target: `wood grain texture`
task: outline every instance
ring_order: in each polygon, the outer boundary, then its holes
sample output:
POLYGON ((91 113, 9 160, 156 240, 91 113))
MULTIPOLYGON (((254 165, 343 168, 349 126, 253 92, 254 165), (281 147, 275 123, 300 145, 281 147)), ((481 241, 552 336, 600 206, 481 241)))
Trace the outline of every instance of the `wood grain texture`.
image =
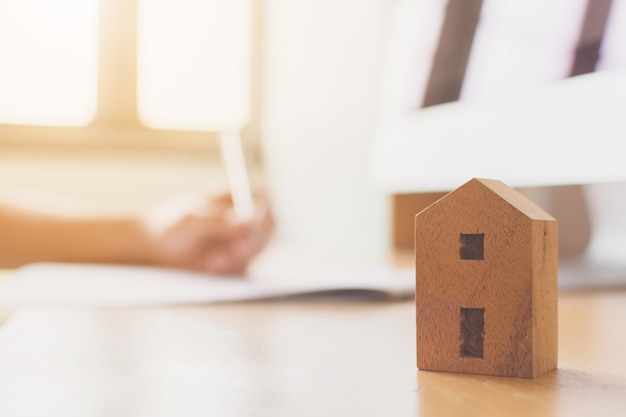
POLYGON ((389 303, 251 303, 231 305, 118 309, 21 309, 0 327, 0 415, 14 417, 106 417, 127 416, 330 417, 502 416, 513 417, 623 417, 626 413, 626 332, 626 290, 610 292, 562 293, 559 297, 559 369, 534 379, 422 371, 415 370, 415 310, 413 302, 389 303))
POLYGON ((536 377, 557 367, 557 280, 558 244, 556 220, 521 194, 498 181, 473 179, 418 214, 415 219, 417 364, 419 369, 516 377, 536 377), (484 309, 483 358, 460 355, 463 336, 460 331, 461 309, 484 309), (483 235, 483 259, 462 259, 460 248, 464 244, 461 235, 483 235))

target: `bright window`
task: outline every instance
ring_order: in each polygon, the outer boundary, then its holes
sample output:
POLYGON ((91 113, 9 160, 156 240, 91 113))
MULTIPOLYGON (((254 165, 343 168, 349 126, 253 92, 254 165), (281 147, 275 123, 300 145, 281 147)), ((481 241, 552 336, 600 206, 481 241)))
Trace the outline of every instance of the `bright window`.
POLYGON ((251 0, 139 0, 138 62, 139 111, 142 121, 151 127, 180 130, 212 130, 240 128, 247 122, 249 110, 251 17, 251 0))
POLYGON ((95 114, 97 89, 98 33, 98 0, 0 0, 0 123, 10 124, 74 126, 88 124, 95 114))
POLYGON ((26 142, 65 143, 71 145, 109 143, 147 145, 170 142, 178 146, 183 142, 205 147, 208 140, 204 133, 245 128, 254 123, 250 122, 253 65, 252 59, 253 5, 250 0, 0 0, 0 141, 17 144, 26 142))
POLYGON ((548 2, 541 0, 488 0, 483 3, 480 22, 476 34, 463 86, 462 99, 502 98, 541 87, 568 76, 571 68, 574 51, 579 35, 587 0, 553 0, 548 2))
POLYGON ((623 44, 626 40, 626 1, 613 1, 611 7, 611 11, 607 25, 605 36, 598 65, 599 69, 604 70, 626 70, 626 49, 623 44))

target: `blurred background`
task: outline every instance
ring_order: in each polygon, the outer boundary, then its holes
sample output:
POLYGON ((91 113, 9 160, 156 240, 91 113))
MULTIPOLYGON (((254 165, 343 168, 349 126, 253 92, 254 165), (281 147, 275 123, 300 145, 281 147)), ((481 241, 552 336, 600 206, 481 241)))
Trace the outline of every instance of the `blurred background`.
MULTIPOLYGON (((241 129, 249 169, 255 183, 268 189, 277 220, 276 239, 295 246, 362 256, 383 256, 393 249, 411 249, 413 215, 442 193, 395 193, 375 185, 372 172, 374 143, 381 142, 380 120, 453 101, 509 100, 580 74, 626 70, 626 2, 618 0, 526 0, 117 0, 0 0, 0 193, 11 194, 25 188, 80 199, 103 209, 133 210, 181 193, 213 191, 226 187, 216 138, 219 131, 241 129)), ((588 205, 589 195, 624 195, 622 184, 594 190, 572 185, 526 191, 562 220, 560 231, 568 253, 580 253, 589 243, 592 228, 588 205)))

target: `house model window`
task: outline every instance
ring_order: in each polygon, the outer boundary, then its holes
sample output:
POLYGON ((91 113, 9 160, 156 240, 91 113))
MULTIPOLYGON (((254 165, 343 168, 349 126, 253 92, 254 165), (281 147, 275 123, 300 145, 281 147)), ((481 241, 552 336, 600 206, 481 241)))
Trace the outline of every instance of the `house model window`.
POLYGON ((461 357, 484 358, 484 313, 485 309, 481 308, 465 308, 461 307, 460 311, 461 315, 460 325, 461 329, 461 338, 460 353, 461 357))
POLYGON ((466 234, 460 233, 460 258, 463 260, 484 260, 484 234, 466 234))

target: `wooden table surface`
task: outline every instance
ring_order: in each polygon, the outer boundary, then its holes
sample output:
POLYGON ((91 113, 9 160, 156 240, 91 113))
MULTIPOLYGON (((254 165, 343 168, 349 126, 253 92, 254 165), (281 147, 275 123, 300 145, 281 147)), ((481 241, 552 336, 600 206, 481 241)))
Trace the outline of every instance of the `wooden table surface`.
POLYGON ((562 293, 559 304, 559 369, 535 380, 429 372, 415 370, 414 303, 260 303, 232 305, 141 309, 47 309, 17 310, 0 328, 0 415, 5 416, 306 416, 574 416, 626 416, 626 292, 562 293))

